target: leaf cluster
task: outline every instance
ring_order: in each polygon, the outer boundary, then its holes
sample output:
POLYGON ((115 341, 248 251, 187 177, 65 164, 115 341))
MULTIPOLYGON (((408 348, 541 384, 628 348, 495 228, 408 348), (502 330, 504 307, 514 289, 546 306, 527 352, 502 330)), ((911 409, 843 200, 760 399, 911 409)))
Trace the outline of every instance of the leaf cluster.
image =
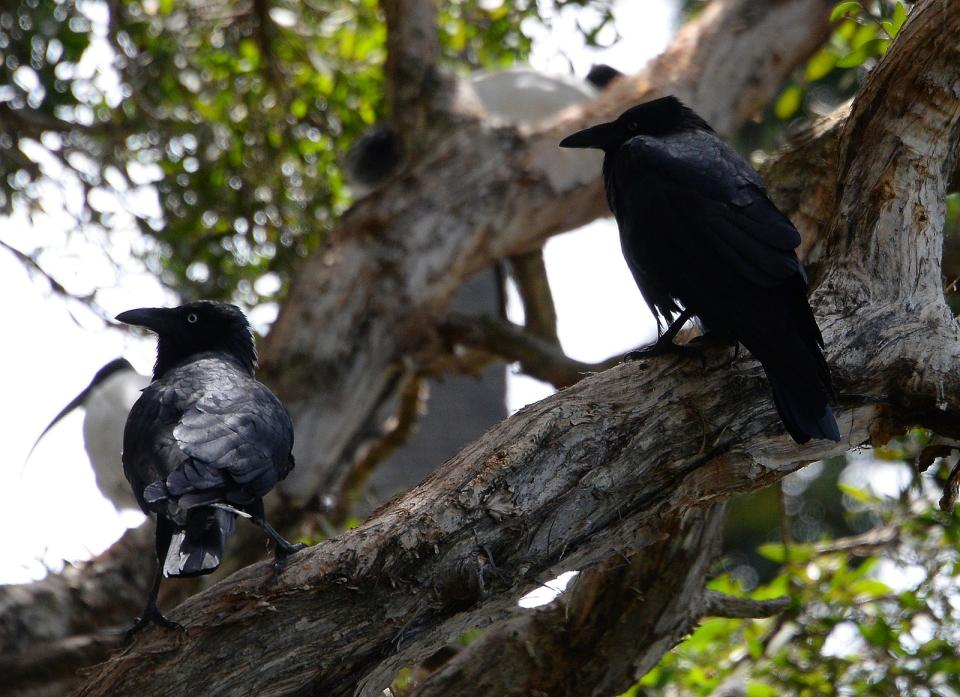
MULTIPOLYGON (((140 252, 152 270, 185 297, 229 298, 251 305, 278 297, 298 260, 319 245, 351 200, 340 166, 348 146, 371 124, 385 117, 383 74, 387 33, 377 0, 344 0, 336 3, 284 0, 197 3, 185 0, 87 0, 17 0, 11 9, 0 10, 0 212, 43 209, 50 186, 81 185, 83 202, 77 208, 77 225, 113 228, 118 207, 131 214, 149 242, 140 252), (144 199, 155 199, 153 205, 126 205, 144 199)), ((438 5, 438 27, 444 63, 455 71, 501 67, 523 59, 530 49, 525 23, 544 21, 534 0, 445 0, 438 5)), ((554 7, 589 4, 584 0, 557 0, 554 7)), ((610 22, 609 2, 602 2, 600 20, 610 22)))
MULTIPOLYGON (((752 697, 782 695, 951 696, 960 686, 960 515, 940 512, 931 498, 916 487, 901 497, 886 497, 843 484, 843 496, 879 514, 880 525, 865 536, 803 544, 764 544, 758 551, 781 568, 775 578, 746 595, 756 599, 788 596, 791 608, 778 617, 759 620, 708 619, 627 694, 633 697, 648 695, 710 695, 723 686, 737 685, 752 697)), ((734 595, 744 594, 741 585, 727 573, 710 582, 711 589, 734 595)))
POLYGON ((893 2, 864 3, 853 1, 840 2, 834 8, 830 17, 834 27, 828 42, 810 58, 796 79, 781 92, 773 107, 774 114, 781 120, 788 120, 800 114, 811 91, 818 99, 834 104, 852 96, 864 71, 869 69, 877 59, 884 54, 904 23, 912 3, 897 0, 893 2))

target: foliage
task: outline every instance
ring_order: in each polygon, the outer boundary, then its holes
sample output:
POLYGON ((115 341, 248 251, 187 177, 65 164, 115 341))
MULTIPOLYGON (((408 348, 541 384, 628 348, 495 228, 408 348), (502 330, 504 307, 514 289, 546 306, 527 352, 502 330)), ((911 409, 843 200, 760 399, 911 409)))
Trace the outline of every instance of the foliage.
MULTIPOLYGON (((864 536, 806 544, 770 544, 760 547, 761 554, 780 565, 781 571, 774 579, 749 593, 750 598, 763 599, 788 595, 792 606, 779 617, 757 620, 708 619, 627 694, 633 697, 652 695, 710 695, 723 684, 739 683, 749 697, 841 695, 888 696, 957 695, 960 682, 960 515, 940 512, 918 481, 900 497, 885 497, 851 486, 842 487, 845 496, 880 515, 880 524, 864 536), (859 543, 852 553, 847 549, 853 542, 859 543)), ((742 595, 742 588, 728 574, 711 581, 710 588, 730 594, 742 595)))
POLYGON ((870 68, 875 60, 884 54, 906 20, 909 5, 899 0, 892 2, 881 0, 875 3, 841 2, 834 7, 829 20, 836 23, 829 41, 808 60, 800 75, 781 92, 772 109, 778 119, 787 120, 800 114, 806 98, 812 92, 817 99, 833 104, 852 96, 859 81, 860 73, 870 68))
MULTIPOLYGON (((278 295, 297 260, 319 244, 350 201, 339 163, 348 146, 368 125, 384 117, 383 78, 386 32, 377 0, 346 0, 336 3, 259 0, 203 3, 179 0, 16 0, 0 17, 0 214, 18 209, 36 212, 49 203, 49 182, 76 182, 85 196, 75 211, 79 228, 114 225, 117 202, 135 215, 143 234, 156 242, 143 251, 151 268, 184 297, 233 298, 250 305, 278 295), (158 206, 124 206, 129 200, 155 192, 158 206)), ((530 47, 524 23, 545 21, 535 0, 446 0, 438 5, 438 22, 444 59, 450 68, 462 70, 505 66, 524 58, 530 47)), ((598 21, 583 29, 589 42, 612 21, 611 1, 559 0, 542 4, 545 11, 590 4, 598 21)))

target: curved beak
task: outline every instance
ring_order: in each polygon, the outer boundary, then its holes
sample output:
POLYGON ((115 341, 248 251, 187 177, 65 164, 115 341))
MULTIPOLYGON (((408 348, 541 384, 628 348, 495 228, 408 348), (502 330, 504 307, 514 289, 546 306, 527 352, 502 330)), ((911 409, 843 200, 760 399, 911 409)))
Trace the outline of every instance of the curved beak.
POLYGON ((115 320, 126 324, 143 327, 151 330, 157 333, 161 333, 176 326, 173 310, 168 308, 140 308, 123 312, 116 316, 115 320))
POLYGON ((614 143, 616 134, 615 122, 609 122, 593 126, 576 132, 568 136, 561 141, 559 146, 566 148, 591 148, 604 149, 614 143))

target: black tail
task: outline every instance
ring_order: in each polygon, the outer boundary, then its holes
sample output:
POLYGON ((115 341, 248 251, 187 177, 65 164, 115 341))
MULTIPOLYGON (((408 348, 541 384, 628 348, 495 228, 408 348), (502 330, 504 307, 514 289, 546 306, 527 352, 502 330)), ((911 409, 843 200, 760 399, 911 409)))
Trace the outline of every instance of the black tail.
POLYGON ((195 576, 210 573, 219 566, 223 557, 225 542, 234 530, 236 515, 226 510, 209 507, 198 507, 188 512, 186 525, 174 533, 168 548, 163 568, 163 576, 195 576))
POLYGON ((797 443, 804 444, 812 438, 827 439, 839 442, 841 438, 838 425, 828 401, 825 390, 818 384, 797 387, 797 377, 784 378, 776 375, 768 370, 767 374, 773 393, 774 401, 779 415, 788 432, 797 443))
POLYGON ((777 411, 787 431, 796 442, 802 444, 813 438, 841 441, 840 431, 830 405, 834 397, 829 367, 823 353, 823 339, 805 294, 806 287, 803 277, 798 276, 790 282, 764 293, 749 293, 738 302, 737 331, 741 342, 762 365, 769 381, 777 411))

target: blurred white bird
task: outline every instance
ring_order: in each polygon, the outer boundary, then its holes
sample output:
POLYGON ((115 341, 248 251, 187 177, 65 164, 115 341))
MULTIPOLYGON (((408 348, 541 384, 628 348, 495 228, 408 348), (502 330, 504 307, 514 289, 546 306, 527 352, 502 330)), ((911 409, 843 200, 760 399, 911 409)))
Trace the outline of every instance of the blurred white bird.
POLYGON ((129 411, 140 395, 140 391, 149 384, 151 378, 139 374, 126 359, 118 358, 109 362, 98 371, 88 386, 60 411, 41 433, 31 449, 27 459, 45 435, 61 420, 75 409, 84 408, 83 434, 85 449, 94 472, 96 483, 103 496, 109 500, 118 511, 126 509, 139 510, 138 505, 124 476, 121 460, 123 433, 129 411))
MULTIPOLYGON (((476 74, 461 85, 467 93, 467 101, 475 101, 493 118, 507 124, 518 126, 535 126, 568 106, 591 101, 612 81, 621 76, 620 72, 608 65, 594 65, 583 81, 570 76, 545 74, 529 67, 520 67, 494 72, 476 74)), ((345 162, 345 174, 355 196, 363 196, 379 185, 397 170, 403 157, 403 148, 395 131, 389 124, 377 124, 368 129, 349 149, 345 162)), ((583 172, 585 162, 582 154, 571 155, 551 146, 549 155, 550 163, 540 163, 547 172, 558 167, 563 171, 568 162, 576 163, 576 172, 583 172)), ((561 172, 550 175, 559 179, 554 183, 561 187, 567 178, 561 172)))

